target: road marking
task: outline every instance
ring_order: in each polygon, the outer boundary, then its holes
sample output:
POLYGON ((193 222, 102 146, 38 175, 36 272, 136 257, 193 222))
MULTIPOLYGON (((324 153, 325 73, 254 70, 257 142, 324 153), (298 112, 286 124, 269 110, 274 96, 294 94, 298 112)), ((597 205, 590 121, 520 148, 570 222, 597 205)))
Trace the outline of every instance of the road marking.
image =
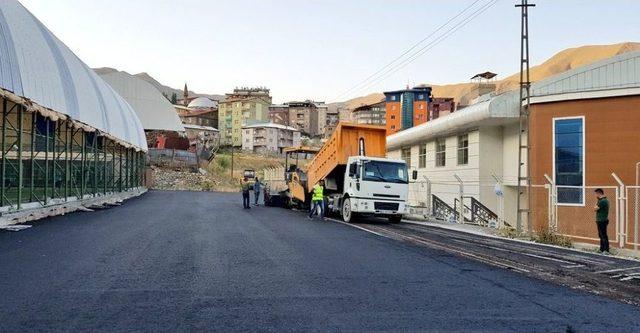
POLYGON ((567 266, 562 266, 565 268, 571 268, 584 267, 585 265, 570 261, 563 260, 551 257, 529 253, 521 252, 509 249, 502 248, 490 245, 484 244, 481 242, 471 242, 460 240, 454 239, 452 240, 461 243, 469 243, 473 245, 479 246, 492 249, 499 251, 519 254, 540 259, 552 261, 567 264, 567 266))
POLYGON ((355 228, 374 234, 381 237, 390 238, 389 236, 381 234, 371 230, 349 223, 332 218, 326 218, 326 220, 332 221, 355 228))
POLYGON ((610 273, 626 271, 627 270, 640 269, 640 266, 636 266, 635 267, 621 268, 617 269, 613 269, 601 271, 594 272, 598 274, 603 274, 610 273))
POLYGON ((629 276, 620 279, 620 281, 628 281, 634 279, 640 279, 640 276, 636 275, 627 275, 629 276))

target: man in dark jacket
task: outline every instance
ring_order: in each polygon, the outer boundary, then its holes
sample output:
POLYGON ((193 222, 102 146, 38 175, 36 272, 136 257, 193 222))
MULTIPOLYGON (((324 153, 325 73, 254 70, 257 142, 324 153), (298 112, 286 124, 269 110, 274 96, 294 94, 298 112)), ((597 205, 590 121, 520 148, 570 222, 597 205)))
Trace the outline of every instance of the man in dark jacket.
POLYGON ((243 207, 246 209, 250 209, 250 193, 251 185, 248 181, 248 177, 244 177, 241 182, 241 188, 243 200, 243 207))
POLYGON ((609 213, 609 202, 605 195, 602 189, 599 188, 595 190, 597 199, 597 203, 594 207, 596 214, 596 222, 599 236, 600 240, 600 252, 604 254, 609 254, 609 244, 607 232, 607 228, 609 221, 608 215, 609 213))

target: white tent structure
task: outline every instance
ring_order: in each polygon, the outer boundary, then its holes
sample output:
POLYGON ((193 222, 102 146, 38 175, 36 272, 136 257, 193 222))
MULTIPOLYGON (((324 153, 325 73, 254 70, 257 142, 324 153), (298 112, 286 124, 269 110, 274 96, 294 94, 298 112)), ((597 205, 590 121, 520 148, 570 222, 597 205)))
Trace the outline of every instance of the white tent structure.
POLYGON ((27 99, 41 107, 61 114, 131 145, 140 150, 147 150, 146 141, 140 121, 129 104, 124 100, 39 21, 16 0, 2 0, 0 4, 0 87, 16 95, 27 99))
POLYGON ((158 89, 146 81, 140 79, 135 76, 125 72, 121 71, 99 75, 105 81, 129 103, 133 107, 145 130, 160 130, 184 132, 185 128, 171 103, 164 97, 158 89))
MULTIPOLYGON (((2 149, 0 175, 0 212, 20 213, 25 209, 42 209, 43 215, 63 213, 72 206, 66 203, 89 200, 106 202, 116 197, 120 199, 139 194, 144 184, 145 155, 147 143, 142 124, 132 107, 22 5, 16 0, 0 0, 0 145, 2 149)), ((31 213, 26 219, 33 218, 39 214, 31 213)))

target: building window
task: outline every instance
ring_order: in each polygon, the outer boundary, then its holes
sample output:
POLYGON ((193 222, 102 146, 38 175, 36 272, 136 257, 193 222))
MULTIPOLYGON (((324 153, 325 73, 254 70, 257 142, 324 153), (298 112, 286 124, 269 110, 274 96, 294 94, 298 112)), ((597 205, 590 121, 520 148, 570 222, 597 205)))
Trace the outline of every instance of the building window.
POLYGON ((419 147, 419 168, 425 168, 426 166, 426 153, 427 149, 426 148, 426 144, 421 144, 419 147))
POLYGON ((395 119, 395 115, 391 115, 390 117, 392 120, 395 119))
POLYGON ((446 143, 444 138, 441 138, 436 140, 435 166, 438 167, 444 167, 446 164, 446 143))
POLYGON ((458 138, 457 162, 458 165, 466 165, 468 164, 469 156, 469 145, 468 134, 463 134, 465 135, 459 135, 458 138))
POLYGON ((401 151, 401 159, 405 161, 408 167, 411 167, 411 148, 409 147, 405 148, 402 148, 401 151))
POLYGON ((395 130, 396 126, 395 128, 395 125, 391 125, 391 130, 395 130))
POLYGON ((584 140, 584 118, 568 118, 554 119, 554 174, 555 182, 558 187, 557 192, 557 200, 559 204, 580 205, 584 205, 584 165, 585 161, 584 140))

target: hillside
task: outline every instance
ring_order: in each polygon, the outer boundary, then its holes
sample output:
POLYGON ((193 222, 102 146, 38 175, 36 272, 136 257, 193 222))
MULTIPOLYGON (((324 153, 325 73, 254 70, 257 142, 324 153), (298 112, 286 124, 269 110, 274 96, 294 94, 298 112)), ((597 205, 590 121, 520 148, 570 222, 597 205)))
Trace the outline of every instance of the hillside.
MULTIPOLYGON (((141 79, 150 83, 160 91, 170 97, 173 93, 177 94, 178 98, 182 98, 183 94, 183 90, 170 87, 162 84, 146 72, 135 74, 135 76, 141 79)), ((190 90, 190 96, 207 97, 211 99, 219 101, 224 99, 224 95, 210 94, 204 94, 196 93, 190 90)), ((104 74, 118 71, 117 69, 106 67, 96 68, 95 67, 94 71, 99 74, 104 74)))
MULTIPOLYGON (((590 45, 567 49, 559 52, 541 64, 536 66, 531 67, 530 72, 532 83, 566 71, 617 55, 632 51, 636 51, 640 50, 640 43, 636 42, 627 42, 618 44, 606 45, 590 45)), ((458 84, 438 85, 430 85, 433 89, 433 95, 437 97, 453 97, 456 102, 473 88, 473 83, 456 83, 458 84)), ((381 93, 374 93, 365 96, 359 97, 343 102, 347 107, 352 108, 365 104, 374 103, 385 96, 381 93)), ((504 79, 495 81, 497 87, 497 91, 501 92, 516 89, 519 83, 519 72, 509 76, 504 79)))

